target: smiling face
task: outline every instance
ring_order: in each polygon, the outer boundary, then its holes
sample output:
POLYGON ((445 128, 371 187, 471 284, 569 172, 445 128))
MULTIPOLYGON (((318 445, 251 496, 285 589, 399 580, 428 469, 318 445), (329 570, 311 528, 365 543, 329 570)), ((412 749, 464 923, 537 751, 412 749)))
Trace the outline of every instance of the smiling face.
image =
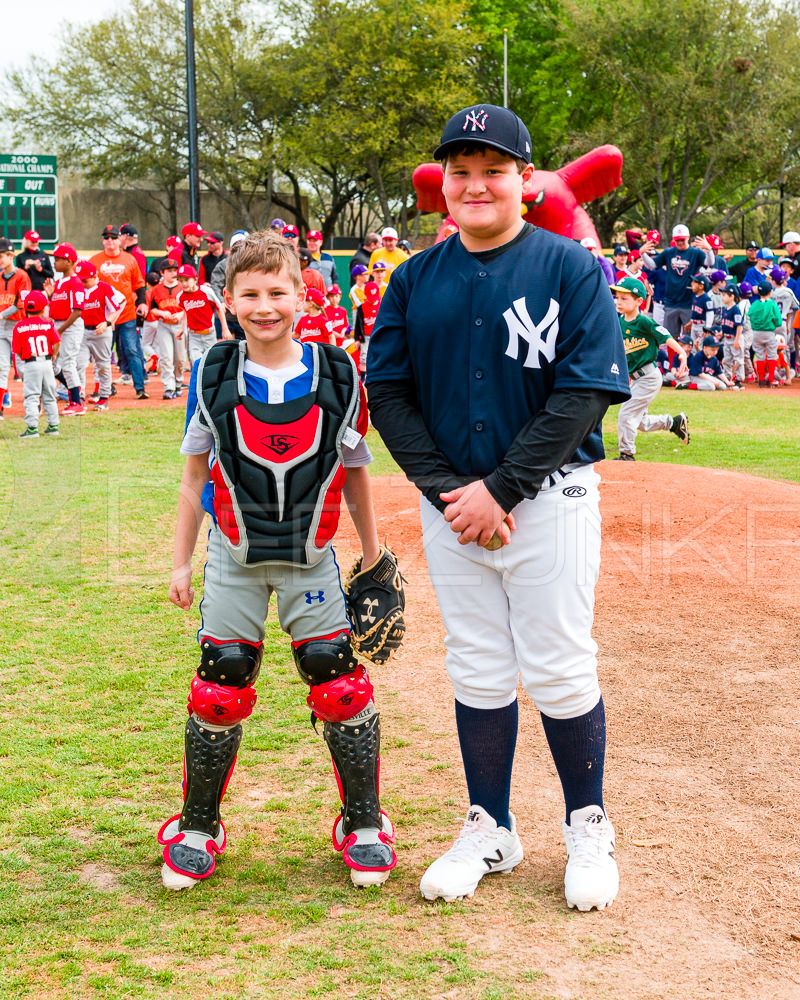
POLYGON ((224 289, 225 304, 235 316, 245 332, 249 352, 258 355, 264 348, 268 349, 292 340, 292 329, 296 311, 299 307, 301 290, 285 267, 276 272, 247 271, 235 274, 232 291, 224 289))
POLYGON ((534 169, 530 164, 520 173, 514 159, 491 148, 486 148, 482 151, 468 154, 457 153, 447 159, 444 172, 443 190, 449 213, 459 227, 461 239, 466 249, 477 251, 502 245, 515 237, 522 226, 521 211, 523 186, 528 182, 534 169))

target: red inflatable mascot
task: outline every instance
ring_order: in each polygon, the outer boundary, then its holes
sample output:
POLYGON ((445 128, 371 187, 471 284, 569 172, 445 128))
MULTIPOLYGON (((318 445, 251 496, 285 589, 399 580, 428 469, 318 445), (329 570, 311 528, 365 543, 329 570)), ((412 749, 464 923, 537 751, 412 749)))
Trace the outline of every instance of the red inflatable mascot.
MULTIPOLYGON (((577 240, 592 237, 600 244, 594 225, 582 205, 609 193, 621 184, 622 152, 614 145, 605 145, 595 149, 553 172, 542 170, 534 171, 530 185, 523 192, 525 220, 550 231, 577 240)), ((418 211, 448 213, 442 190, 442 169, 440 163, 425 163, 416 168, 413 175, 413 182, 417 195, 418 211)), ((449 215, 444 221, 437 236, 438 243, 457 229, 449 215)))

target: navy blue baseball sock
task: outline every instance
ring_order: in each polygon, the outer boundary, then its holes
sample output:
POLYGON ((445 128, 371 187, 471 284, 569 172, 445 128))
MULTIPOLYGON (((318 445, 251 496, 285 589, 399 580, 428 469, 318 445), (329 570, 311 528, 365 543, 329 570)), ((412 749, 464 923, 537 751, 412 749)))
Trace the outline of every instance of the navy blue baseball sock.
POLYGON ((499 709, 477 709, 466 706, 455 700, 455 712, 462 757, 471 805, 480 805, 501 826, 510 829, 511 822, 509 814, 510 786, 518 726, 518 705, 516 700, 507 707, 499 709))
POLYGON ((566 823, 570 822, 571 811, 593 805, 603 808, 603 779, 606 732, 604 704, 601 697, 594 709, 583 715, 569 719, 557 719, 541 714, 544 730, 563 789, 566 809, 566 823))
POLYGON ((69 398, 70 402, 76 404, 80 404, 80 386, 75 386, 75 387, 68 389, 69 398))

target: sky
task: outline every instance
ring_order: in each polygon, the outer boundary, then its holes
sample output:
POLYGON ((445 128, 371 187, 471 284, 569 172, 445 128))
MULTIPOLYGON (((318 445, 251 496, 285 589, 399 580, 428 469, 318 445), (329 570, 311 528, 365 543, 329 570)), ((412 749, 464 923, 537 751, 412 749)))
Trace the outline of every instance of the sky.
POLYGON ((58 32, 62 25, 71 22, 84 24, 101 19, 114 11, 122 9, 127 5, 126 0, 48 0, 36 0, 32 3, 21 0, 8 0, 3 6, 2 24, 4 36, 13 40, 11 46, 5 50, 4 61, 6 68, 19 66, 27 61, 29 56, 37 54, 50 61, 57 52, 58 32))

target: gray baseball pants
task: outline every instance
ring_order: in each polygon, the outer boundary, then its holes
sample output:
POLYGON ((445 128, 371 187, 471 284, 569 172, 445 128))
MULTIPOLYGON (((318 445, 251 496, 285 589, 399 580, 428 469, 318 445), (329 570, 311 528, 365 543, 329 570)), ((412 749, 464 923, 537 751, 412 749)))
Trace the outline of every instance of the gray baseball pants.
POLYGON ((646 432, 660 430, 670 430, 672 425, 672 416, 666 414, 655 416, 647 414, 648 408, 662 386, 662 377, 655 365, 651 365, 641 376, 631 382, 631 398, 621 405, 618 417, 618 431, 619 449, 621 453, 635 454, 636 450, 635 442, 637 431, 646 432))

